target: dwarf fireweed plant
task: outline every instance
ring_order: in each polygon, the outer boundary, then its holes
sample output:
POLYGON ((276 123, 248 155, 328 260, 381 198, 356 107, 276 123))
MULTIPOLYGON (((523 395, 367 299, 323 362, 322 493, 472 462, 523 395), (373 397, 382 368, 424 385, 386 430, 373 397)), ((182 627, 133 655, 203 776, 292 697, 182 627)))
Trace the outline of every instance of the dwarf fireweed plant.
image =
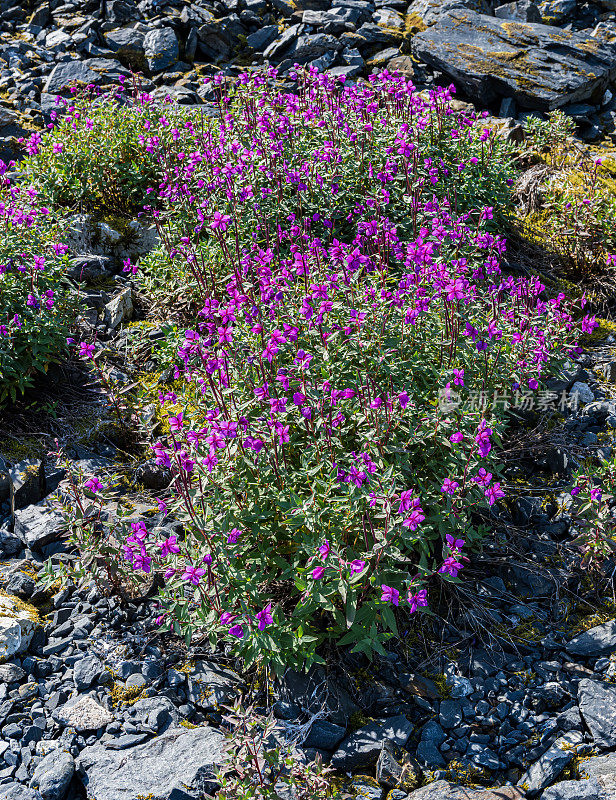
MULTIPOLYGON (((160 251, 142 263, 146 285, 167 264, 157 291, 165 291, 170 264, 200 307, 192 323, 165 342, 163 352, 175 370, 176 386, 159 397, 169 432, 152 446, 157 463, 172 471, 173 486, 158 508, 182 527, 163 536, 146 518, 112 534, 124 542, 115 555, 124 579, 162 576, 160 622, 191 639, 195 632, 226 643, 248 663, 264 661, 279 671, 320 661, 319 646, 328 641, 370 655, 392 637, 403 634, 411 614, 427 609, 430 587, 457 579, 471 549, 489 532, 485 511, 503 497, 496 451, 505 422, 504 406, 514 393, 539 393, 543 376, 575 347, 577 310, 561 295, 549 299, 540 280, 509 277, 500 270, 506 243, 497 231, 498 216, 508 205, 508 150, 478 118, 453 113, 449 89, 419 96, 407 80, 383 73, 353 87, 310 72, 299 74, 294 91, 285 91, 269 76, 241 76, 235 84, 218 83, 219 119, 210 129, 186 123, 191 148, 163 155, 166 172, 152 202, 162 240, 160 251)), ((94 477, 76 488, 93 507, 102 507, 106 489, 94 477)), ((584 317, 580 328, 592 331, 594 320, 584 317)))
POLYGON ((66 336, 75 314, 76 304, 65 277, 68 264, 66 256, 67 249, 50 220, 48 208, 38 202, 36 190, 15 186, 7 176, 8 166, 0 160, 0 405, 13 400, 32 384, 37 372, 45 372, 51 363, 60 361, 66 352, 66 336))

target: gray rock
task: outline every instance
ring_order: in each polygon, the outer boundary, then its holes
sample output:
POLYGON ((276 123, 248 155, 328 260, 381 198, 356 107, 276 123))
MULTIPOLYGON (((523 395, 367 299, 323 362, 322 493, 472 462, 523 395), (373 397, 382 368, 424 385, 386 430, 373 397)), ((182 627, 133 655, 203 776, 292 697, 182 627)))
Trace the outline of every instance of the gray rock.
POLYGON ((10 663, 3 664, 0 664, 0 683, 11 683, 20 681, 25 677, 26 673, 21 667, 16 664, 10 663))
POLYGON ((107 46, 117 57, 123 65, 136 70, 144 70, 147 65, 144 48, 144 34, 132 28, 121 28, 121 29, 109 32, 105 34, 105 39, 107 46))
POLYGON ((44 800, 63 800, 75 770, 75 762, 71 754, 59 748, 46 755, 35 769, 31 783, 32 788, 38 789, 44 800))
POLYGON ((609 656, 612 652, 616 652, 616 619, 614 619, 590 629, 575 637, 568 642, 565 647, 569 654, 590 658, 602 656, 609 656))
POLYGON ((17 510, 39 502, 45 495, 45 473, 42 461, 38 459, 28 459, 20 462, 10 469, 9 474, 11 509, 12 515, 17 510))
POLYGON ((538 24, 506 21, 469 11, 453 10, 425 32, 419 34, 410 41, 415 55, 428 64, 440 70, 459 83, 472 98, 483 105, 510 95, 523 107, 548 110, 601 95, 616 74, 616 45, 605 44, 590 36, 538 24))
POLYGON ((445 780, 438 780, 407 794, 407 800, 524 800, 524 794, 514 786, 504 786, 492 789, 476 790, 453 784, 445 780))
POLYGON ((597 681, 585 678, 578 683, 578 703, 583 720, 590 731, 597 746, 607 749, 616 747, 616 688, 597 681))
POLYGON ((52 94, 57 93, 66 88, 81 84, 96 84, 101 82, 99 76, 80 61, 71 61, 57 64, 53 69, 48 77, 43 89, 45 93, 52 94))
POLYGON ((490 14, 491 10, 490 5, 484 0, 414 0, 409 7, 408 12, 421 18, 425 25, 430 26, 436 23, 444 16, 455 9, 468 8, 474 11, 484 14, 490 14))
POLYGON ((573 403, 585 405, 594 402, 594 395, 588 384, 577 380, 572 386, 569 393, 573 403))
POLYGON ((304 35, 300 36, 294 41, 285 54, 285 58, 299 64, 304 64, 317 58, 327 53, 335 52, 343 48, 336 37, 326 34, 315 34, 313 35, 304 35))
POLYGON ((163 697, 152 697, 139 700, 130 707, 128 711, 130 718, 138 724, 144 724, 159 733, 166 731, 169 727, 178 725, 180 720, 180 716, 178 711, 170 699, 163 697))
POLYGON ((606 755, 593 757, 585 759, 578 764, 578 770, 579 774, 582 779, 596 779, 607 795, 606 800, 616 797, 616 753, 606 755))
POLYGON ((210 782, 223 758, 223 735, 209 726, 191 729, 173 728, 146 743, 134 746, 128 750, 113 751, 100 744, 87 747, 79 754, 78 767, 86 785, 88 794, 99 800, 133 800, 137 797, 151 795, 154 791, 157 797, 168 797, 176 789, 200 788, 210 782))
POLYGON ((549 25, 559 24, 569 18, 576 8, 577 0, 544 0, 538 4, 540 10, 543 22, 549 25))
POLYGON ((103 670, 103 664, 97 656, 93 655, 87 655, 74 665, 73 679, 77 692, 81 693, 90 688, 99 678, 103 670))
POLYGON ((40 503, 15 512, 14 519, 14 532, 30 549, 35 551, 39 550, 44 546, 58 539, 66 531, 66 525, 63 516, 52 508, 50 503, 44 501, 40 503))
POLYGON ((2 800, 44 800, 38 791, 26 787, 19 783, 13 782, 1 786, 0 789, 2 800))
POLYGON ((174 64, 179 60, 179 43, 175 32, 170 28, 162 28, 154 30, 148 32, 143 41, 143 45, 145 56, 150 72, 154 74, 164 71, 174 64))
POLYGON ((541 800, 607 800, 607 797, 597 780, 593 778, 589 780, 570 780, 557 783, 546 789, 541 796, 541 800))
POLYGON ((460 700, 443 700, 440 705, 439 722, 442 728, 446 730, 456 728, 461 724, 463 719, 462 706, 460 700))
POLYGON ((494 9, 494 15, 499 18, 512 20, 522 22, 533 22, 538 23, 542 22, 541 12, 535 3, 530 0, 518 0, 518 2, 509 2, 499 6, 494 9))
POLYGON ((188 700, 206 710, 218 710, 222 704, 227 703, 238 694, 239 676, 232 671, 204 661, 196 661, 189 675, 188 680, 188 700))
POLYGON ((130 287, 126 287, 108 303, 105 306, 105 321, 110 329, 113 330, 118 327, 121 323, 132 318, 133 310, 132 295, 132 291, 130 287))
POLYGON ((581 743, 583 738, 579 732, 569 732, 555 741, 531 766, 521 778, 517 785, 530 796, 534 796, 553 782, 574 757, 575 753, 575 746, 581 743))
POLYGON ((332 756, 331 764, 334 768, 346 771, 361 766, 368 766, 376 761, 380 752, 384 741, 391 741, 401 746, 405 745, 414 727, 402 714, 380 722, 375 721, 357 730, 344 739, 332 756))
POLYGON ((21 572, 17 572, 11 575, 5 587, 5 590, 8 594, 16 596, 21 599, 26 600, 32 597, 36 587, 34 579, 32 577, 21 572))
POLYGON ((264 51, 278 36, 278 25, 268 25, 260 28, 256 31, 246 37, 247 44, 256 51, 264 51))

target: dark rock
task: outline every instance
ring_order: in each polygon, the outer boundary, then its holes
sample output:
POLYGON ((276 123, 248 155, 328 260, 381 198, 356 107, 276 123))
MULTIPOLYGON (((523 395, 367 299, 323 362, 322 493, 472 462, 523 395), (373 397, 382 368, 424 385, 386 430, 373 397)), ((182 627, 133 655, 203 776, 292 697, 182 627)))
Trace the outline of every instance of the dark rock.
POLYGON ((21 572, 17 572, 11 575, 5 587, 5 591, 9 594, 14 595, 24 600, 29 599, 33 594, 35 590, 35 583, 32 577, 21 572))
POLYGON ((97 656, 93 655, 87 655, 77 662, 74 667, 73 678, 77 691, 81 693, 90 688, 99 678, 103 670, 103 664, 97 656))
POLYGON ((273 25, 263 27, 246 37, 247 44, 256 51, 263 51, 278 37, 278 26, 273 25))
POLYGON ((590 731, 597 746, 607 749, 616 747, 616 688, 595 680, 583 679, 578 683, 578 703, 583 720, 590 731))
POLYGON ((499 18, 523 22, 541 23, 542 19, 541 12, 535 3, 530 0, 517 0, 517 2, 511 2, 498 6, 494 10, 494 15, 499 18))
POLYGON ((172 478, 172 474, 170 470, 156 463, 156 459, 151 459, 137 467, 135 476, 137 481, 141 483, 147 488, 154 492, 158 492, 162 491, 169 486, 172 478))
POLYGON ((198 781, 213 776, 223 757, 223 735, 209 726, 189 730, 174 728, 143 744, 137 745, 128 750, 112 751, 100 743, 87 747, 79 754, 78 767, 81 775, 85 777, 88 793, 98 800, 132 800, 136 797, 149 795, 155 789, 157 796, 168 797, 174 788, 197 788, 198 781))
POLYGON ((401 746, 405 745, 413 729, 412 725, 403 714, 380 722, 375 721, 359 729, 343 740, 333 755, 331 762, 332 767, 345 771, 372 764, 376 761, 380 752, 384 741, 392 741, 401 746))
POLYGON ((423 726, 421 733, 420 741, 417 747, 416 756, 420 763, 425 764, 431 767, 440 766, 445 766, 445 762, 441 754, 439 749, 445 741, 447 737, 440 725, 435 720, 431 720, 423 726))
POLYGON ((204 661, 197 661, 188 676, 188 700, 206 710, 218 710, 220 706, 229 702, 238 692, 239 676, 230 670, 222 668, 204 661))
POLYGON ((43 463, 37 459, 29 459, 16 464, 9 472, 10 495, 11 505, 11 513, 14 514, 16 510, 21 509, 38 502, 44 497, 46 484, 43 463))
POLYGON ((607 656, 616 651, 616 620, 611 620, 582 633, 569 641, 565 646, 567 652, 575 655, 589 658, 601 656, 607 656))
POLYGON ((115 270, 113 259, 107 256, 91 254, 80 254, 70 260, 70 266, 66 273, 72 280, 89 282, 102 279, 111 276, 115 270))
POLYGON ((616 74, 616 46, 603 43, 588 35, 561 30, 545 25, 504 21, 467 11, 453 10, 430 29, 414 37, 411 43, 414 54, 425 62, 445 73, 460 84, 471 97, 481 104, 488 104, 503 96, 513 96, 522 107, 549 110, 601 95, 616 74))
POLYGON ((422 779, 422 770, 418 763, 411 757, 409 753, 391 741, 385 741, 383 745, 377 761, 376 770, 376 777, 379 784, 386 788, 393 789, 400 788, 409 791, 418 787, 422 779))
POLYGON ((55 66, 47 79, 43 91, 48 94, 57 94, 64 89, 75 86, 101 83, 98 75, 81 62, 76 60, 74 61, 60 63, 55 66))
POLYGON ((303 744, 303 748, 310 747, 326 750, 335 750, 346 734, 346 729, 340 726, 326 720, 316 720, 312 725, 306 739, 303 744))
POLYGON ((121 63, 125 66, 142 72, 147 66, 144 48, 144 34, 132 28, 120 28, 120 29, 106 33, 105 38, 107 46, 117 57, 121 63))

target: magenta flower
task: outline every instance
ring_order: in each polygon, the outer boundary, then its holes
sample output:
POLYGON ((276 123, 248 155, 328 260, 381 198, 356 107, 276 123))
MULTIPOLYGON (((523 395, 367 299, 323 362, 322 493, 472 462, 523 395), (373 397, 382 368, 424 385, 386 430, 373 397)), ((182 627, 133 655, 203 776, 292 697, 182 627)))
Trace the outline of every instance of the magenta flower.
POLYGON ((457 576, 459 571, 463 568, 463 564, 459 563, 454 556, 448 556, 444 561, 438 572, 448 574, 453 577, 457 576))
POLYGON ((79 354, 80 357, 89 359, 93 358, 95 348, 94 344, 90 344, 85 342, 80 342, 79 347, 80 347, 79 354))
POLYGON ((459 443, 463 441, 464 437, 462 433, 463 432, 457 431, 449 437, 449 438, 452 443, 459 443))
POLYGON ((173 432, 178 432, 182 429, 183 425, 183 412, 179 412, 176 416, 170 416, 168 420, 170 429, 173 432))
POLYGON ((272 604, 270 602, 266 607, 255 615, 258 622, 258 630, 263 631, 267 625, 273 624, 273 617, 271 613, 272 604))
POLYGON ((200 584, 200 579, 206 574, 206 570, 203 568, 198 568, 190 565, 185 567, 185 570, 182 576, 182 580, 189 582, 196 586, 200 584))
POLYGON ((323 561, 326 560, 330 552, 330 544, 326 539, 324 543, 318 548, 318 552, 323 561))
POLYGON ((161 550, 161 556, 166 557, 171 554, 176 554, 180 552, 180 548, 177 544, 177 535, 172 535, 158 544, 161 550))
POLYGON ((229 629, 229 634, 237 638, 242 638, 244 634, 244 630, 242 625, 236 624, 229 629))
POLYGON ((453 495, 458 487, 459 487, 459 483, 450 479, 451 478, 446 478, 443 483, 441 488, 441 492, 448 494, 453 495))
POLYGON ((93 476, 84 483, 84 488, 88 489, 95 494, 100 491, 104 487, 100 481, 97 477, 93 476))
POLYGON ((390 602, 397 606, 399 605, 399 591, 392 587, 385 585, 381 585, 382 594, 381 599, 383 601, 390 602))
POLYGON ((366 563, 364 560, 356 559, 349 563, 351 570, 351 574, 359 574, 365 567, 366 563))
POLYGON ((428 605, 427 596, 427 590, 423 589, 414 594, 409 593, 408 597, 409 607, 409 611, 411 614, 415 612, 418 607, 424 607, 428 605))
POLYGON ((227 544, 233 544, 237 543, 242 534, 240 530, 234 527, 229 533, 227 537, 227 544))
POLYGON ((221 232, 225 232, 232 217, 225 215, 218 211, 215 211, 212 218, 211 224, 211 228, 215 230, 220 230, 221 232))
POLYGON ((322 578, 325 571, 325 568, 322 566, 316 566, 312 571, 311 575, 314 580, 318 580, 322 578))
POLYGON ((448 546, 452 551, 461 549, 465 545, 465 540, 461 539, 454 538, 451 534, 446 534, 446 542, 448 546))
POLYGON ((454 385, 464 386, 464 369, 454 369, 454 385))
POLYGON ((502 490, 499 482, 492 483, 492 485, 485 489, 484 494, 487 500, 489 505, 491 506, 498 500, 505 496, 505 492, 502 490))

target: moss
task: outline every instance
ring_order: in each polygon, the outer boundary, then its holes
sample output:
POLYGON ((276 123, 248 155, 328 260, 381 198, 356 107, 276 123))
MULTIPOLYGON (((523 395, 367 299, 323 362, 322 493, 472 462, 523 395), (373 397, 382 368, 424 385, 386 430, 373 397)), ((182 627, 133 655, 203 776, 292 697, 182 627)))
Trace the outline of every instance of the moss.
POLYGON ((110 694, 113 706, 116 707, 132 705, 145 696, 143 687, 138 687, 126 686, 117 680, 113 686, 110 694))
POLYGON ((437 674, 427 675, 434 683, 437 687, 441 699, 447 699, 451 698, 451 690, 447 683, 446 677, 443 672, 437 674))

